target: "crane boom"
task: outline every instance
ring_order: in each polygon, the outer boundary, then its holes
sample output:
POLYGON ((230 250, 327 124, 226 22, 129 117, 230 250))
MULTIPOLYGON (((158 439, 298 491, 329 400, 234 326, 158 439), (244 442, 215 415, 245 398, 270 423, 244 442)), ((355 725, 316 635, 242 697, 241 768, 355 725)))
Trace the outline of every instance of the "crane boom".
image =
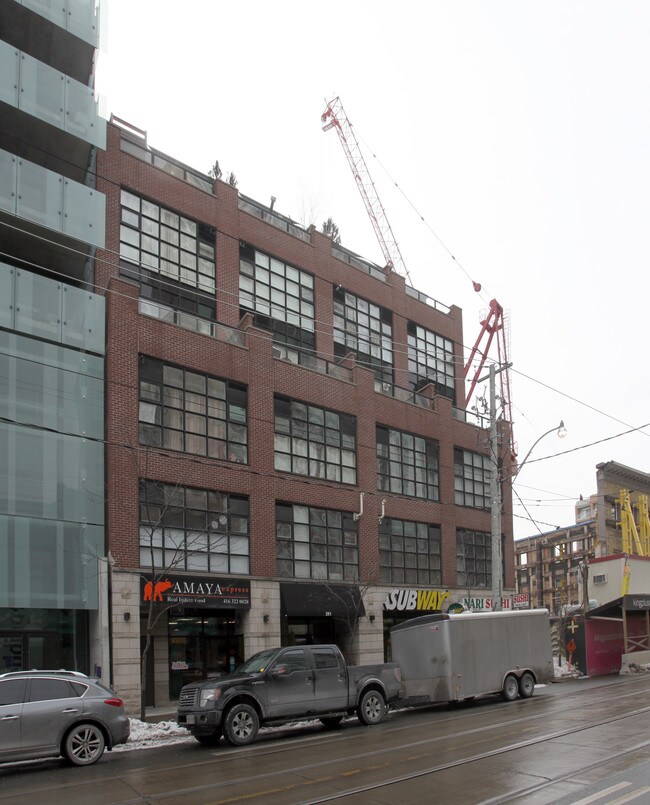
MULTIPOLYGON (((394 236, 350 122, 339 97, 326 102, 326 108, 321 117, 323 131, 335 128, 351 169, 388 267, 405 277, 412 288, 413 284, 405 266, 396 240, 394 236)), ((496 337, 499 364, 506 367, 500 374, 501 382, 501 404, 504 416, 512 426, 512 416, 506 330, 506 323, 502 306, 494 298, 490 303, 488 312, 481 323, 481 330, 464 369, 464 377, 466 381, 475 359, 479 355, 478 365, 470 381, 470 387, 465 400, 465 408, 469 404, 486 361, 491 346, 496 337)), ((510 431, 510 447, 513 458, 517 456, 511 426, 510 431)), ((473 282, 475 291, 481 291, 481 285, 473 282)))
POLYGON ((385 212, 366 164, 352 127, 343 108, 340 98, 336 97, 328 102, 325 111, 321 116, 324 131, 335 128, 363 200, 385 260, 387 267, 406 278, 410 286, 413 286, 385 212))

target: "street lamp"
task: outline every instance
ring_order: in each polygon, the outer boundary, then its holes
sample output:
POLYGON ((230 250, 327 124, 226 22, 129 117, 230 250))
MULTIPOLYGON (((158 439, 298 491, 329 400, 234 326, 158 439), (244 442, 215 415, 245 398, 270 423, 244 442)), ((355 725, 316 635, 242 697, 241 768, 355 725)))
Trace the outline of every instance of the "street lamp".
POLYGON ((523 461, 518 466, 515 473, 514 472, 511 477, 513 481, 526 463, 536 445, 546 436, 554 432, 557 433, 558 438, 565 438, 567 434, 563 419, 561 420, 558 426, 554 427, 542 434, 533 444, 526 455, 523 461))

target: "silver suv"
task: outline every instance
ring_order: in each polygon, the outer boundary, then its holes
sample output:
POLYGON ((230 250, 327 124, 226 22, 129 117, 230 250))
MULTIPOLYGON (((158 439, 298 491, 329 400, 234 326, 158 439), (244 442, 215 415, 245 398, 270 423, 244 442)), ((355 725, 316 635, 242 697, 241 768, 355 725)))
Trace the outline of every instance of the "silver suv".
POLYGON ((129 720, 124 714, 124 704, 122 699, 96 679, 87 677, 79 672, 62 671, 29 671, 0 674, 0 762, 49 757, 63 756, 76 765, 89 765, 95 763, 107 749, 127 741, 130 729, 129 720))

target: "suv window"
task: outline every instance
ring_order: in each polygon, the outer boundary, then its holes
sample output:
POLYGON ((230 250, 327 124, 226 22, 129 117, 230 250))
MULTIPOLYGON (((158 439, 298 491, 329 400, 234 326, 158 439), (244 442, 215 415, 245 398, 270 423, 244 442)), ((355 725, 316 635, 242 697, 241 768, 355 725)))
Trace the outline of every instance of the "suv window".
POLYGON ((316 668, 338 668, 339 662, 337 655, 330 649, 318 649, 313 651, 316 668))
POLYGON ((78 682, 70 680, 69 683, 75 695, 82 697, 88 688, 88 686, 78 682))
POLYGON ((11 705, 24 702, 26 679, 11 679, 9 680, 0 681, 0 706, 5 705, 11 705))
POLYGON ((71 689, 69 681, 62 679, 36 678, 32 678, 31 683, 29 697, 30 702, 42 701, 67 698, 78 695, 71 689))

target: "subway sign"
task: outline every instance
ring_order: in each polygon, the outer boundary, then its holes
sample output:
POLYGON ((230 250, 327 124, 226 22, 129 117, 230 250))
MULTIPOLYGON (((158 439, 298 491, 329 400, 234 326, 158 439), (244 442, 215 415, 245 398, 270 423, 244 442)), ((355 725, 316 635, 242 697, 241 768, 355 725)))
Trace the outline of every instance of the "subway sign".
POLYGON ((443 601, 450 597, 449 591, 429 590, 394 589, 388 593, 386 600, 384 602, 384 608, 386 611, 409 612, 418 611, 422 612, 441 611, 443 601))

